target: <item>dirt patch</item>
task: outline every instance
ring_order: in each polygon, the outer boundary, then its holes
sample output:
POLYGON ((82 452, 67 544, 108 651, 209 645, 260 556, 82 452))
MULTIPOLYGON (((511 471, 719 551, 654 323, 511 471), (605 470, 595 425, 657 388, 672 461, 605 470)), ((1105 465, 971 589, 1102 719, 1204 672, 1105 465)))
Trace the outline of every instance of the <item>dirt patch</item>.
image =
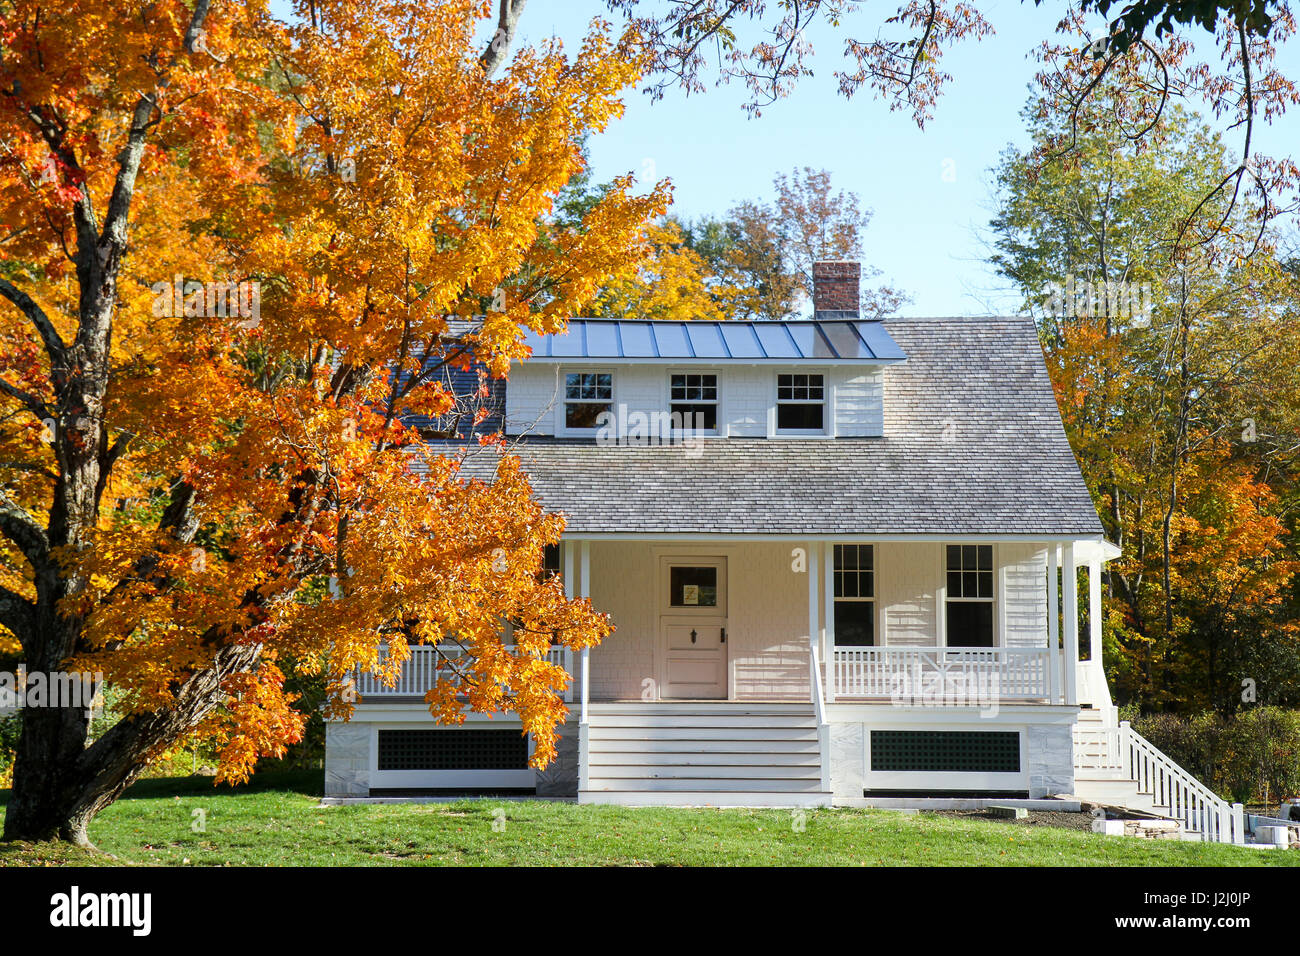
POLYGON ((940 811, 927 811, 937 816, 988 821, 1022 826, 1039 827, 1045 826, 1084 831, 1090 831, 1093 818, 1089 812, 1045 811, 1030 810, 1027 817, 1023 819, 1014 819, 995 816, 985 810, 944 810, 940 811))

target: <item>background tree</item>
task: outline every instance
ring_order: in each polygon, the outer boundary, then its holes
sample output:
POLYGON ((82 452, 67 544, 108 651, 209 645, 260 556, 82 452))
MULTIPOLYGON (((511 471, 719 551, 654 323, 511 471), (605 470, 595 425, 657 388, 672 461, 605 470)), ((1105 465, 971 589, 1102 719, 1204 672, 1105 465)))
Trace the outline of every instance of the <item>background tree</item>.
POLYGON ((724 280, 711 274, 704 258, 687 244, 680 224, 671 218, 666 218, 648 226, 645 232, 646 251, 636 274, 604 285, 589 313, 594 317, 650 319, 657 320, 705 320, 716 321, 728 319, 738 292, 724 280))
MULTIPOLYGON (((784 320, 796 317, 809 308, 812 295, 812 262, 820 260, 861 260, 864 256, 863 234, 872 219, 855 192, 832 189, 830 172, 806 167, 774 178, 774 197, 771 201, 747 200, 735 204, 723 218, 704 217, 692 222, 669 218, 646 232, 647 256, 639 273, 629 280, 604 288, 595 314, 608 317, 784 320)), ((889 285, 862 291, 862 311, 868 317, 894 313, 908 298, 889 285)), ((578 209, 601 192, 584 182, 573 202, 578 209)), ((868 279, 882 274, 868 265, 863 272, 868 279)))
MULTIPOLYGON (((1165 109, 1174 105, 1206 110, 1240 135, 1236 161, 1224 167, 1187 212, 1186 227, 1212 203, 1226 217, 1247 194, 1253 198, 1245 207, 1258 229, 1296 210, 1300 170, 1292 157, 1259 154, 1254 135, 1259 125, 1277 120, 1300 99, 1296 83, 1276 66, 1279 45, 1294 41, 1295 23, 1287 0, 1196 0, 1147 0, 1119 5, 1112 0, 1062 2, 1057 38, 1046 38, 1035 52, 1043 66, 1039 82, 1053 90, 1072 116, 1086 109, 1095 92, 1106 87, 1123 90, 1119 118, 1138 141, 1149 135, 1165 109)), ((993 34, 992 13, 981 4, 964 0, 905 0, 891 16, 853 0, 791 0, 776 5, 759 0, 605 0, 643 34, 652 60, 648 91, 657 97, 673 86, 690 95, 704 91, 710 78, 718 84, 741 83, 750 95, 744 107, 755 116, 813 73, 813 30, 828 29, 843 40, 842 63, 834 72, 841 94, 850 99, 865 88, 896 110, 906 110, 922 128, 952 76, 943 69, 943 53, 962 41, 976 41, 993 34)), ((1076 146, 1070 123, 1052 141, 1039 142, 1038 161, 1076 146)))
POLYGON ((441 415, 453 404, 437 370, 477 362, 499 376, 523 353, 522 331, 557 332, 606 279, 630 272, 643 223, 665 209, 664 185, 639 198, 619 179, 574 222, 554 215, 556 194, 582 168, 581 140, 620 112, 619 93, 638 77, 637 50, 597 26, 572 58, 555 43, 502 56, 510 31, 497 33, 484 53, 475 32, 493 10, 480 0, 342 2, 310 0, 280 23, 259 3, 13 3, 4 9, 0 66, 0 206, 4 216, 0 327, 0 625, 19 640, 30 671, 101 672, 119 695, 121 720, 87 747, 87 710, 73 706, 25 708, 5 838, 87 840, 86 824, 133 781, 150 758, 188 734, 223 740, 220 779, 241 780, 260 754, 277 754, 302 731, 279 664, 324 674, 336 717, 350 710, 349 676, 357 665, 394 677, 412 642, 453 643, 467 650, 457 673, 429 692, 430 710, 442 721, 462 720, 460 692, 475 710, 513 709, 536 741, 535 764, 552 758, 566 675, 543 659, 551 643, 586 648, 610 632, 608 620, 537 574, 544 546, 559 539, 563 519, 540 511, 516 460, 488 438, 473 480, 462 472, 469 449, 422 445, 401 414, 441 415), (513 621, 513 650, 502 643, 502 621, 513 621), (224 283, 249 282, 237 298, 224 283))
POLYGON ((1107 565, 1106 579, 1112 602, 1107 631, 1120 698, 1158 707, 1233 707, 1240 703, 1240 680, 1252 677, 1276 703, 1300 701, 1295 667, 1281 663, 1298 651, 1294 591, 1297 546, 1293 543, 1300 397, 1292 358, 1300 346, 1295 277, 1281 266, 1270 230, 1262 234, 1248 205, 1221 194, 1205 204, 1204 197, 1235 163, 1221 139, 1196 117, 1173 107, 1139 140, 1114 119, 1126 106, 1122 89, 1096 90, 1086 112, 1054 90, 1031 102, 1026 114, 1036 146, 1006 153, 996 176, 1002 195, 994 225, 996 267, 1017 284, 1039 325, 1067 431, 1099 506, 1107 536, 1124 549, 1124 557, 1107 565), (1074 149, 1043 165, 1039 147, 1072 136, 1074 149))

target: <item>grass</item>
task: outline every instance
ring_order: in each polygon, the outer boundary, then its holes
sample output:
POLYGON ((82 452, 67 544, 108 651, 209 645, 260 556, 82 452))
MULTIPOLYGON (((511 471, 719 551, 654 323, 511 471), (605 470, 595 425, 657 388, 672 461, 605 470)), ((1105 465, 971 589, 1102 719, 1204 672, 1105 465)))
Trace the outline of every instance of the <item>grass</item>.
POLYGON ((142 781, 96 819, 90 832, 100 854, 52 844, 0 844, 0 866, 112 865, 313 866, 425 865, 431 866, 560 865, 672 866, 759 865, 910 866, 1191 866, 1300 865, 1300 851, 1259 851, 1220 845, 1126 839, 1047 827, 1028 827, 985 821, 856 809, 808 811, 801 832, 791 811, 603 807, 548 802, 481 799, 431 804, 319 806, 320 772, 260 773, 249 786, 232 789, 185 777, 142 781))

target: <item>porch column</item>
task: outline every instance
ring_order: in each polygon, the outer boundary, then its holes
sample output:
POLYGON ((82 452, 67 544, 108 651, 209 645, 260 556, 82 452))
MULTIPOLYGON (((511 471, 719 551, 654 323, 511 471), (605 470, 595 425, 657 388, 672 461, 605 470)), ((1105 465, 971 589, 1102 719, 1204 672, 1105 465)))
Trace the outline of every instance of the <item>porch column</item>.
POLYGON ((580 584, 579 597, 584 598, 590 598, 590 540, 581 540, 580 545, 580 573, 579 578, 580 584))
POLYGON ((826 662, 825 679, 825 692, 827 701, 834 701, 836 697, 836 689, 834 677, 834 656, 835 642, 834 619, 834 546, 833 542, 825 542, 823 550, 823 563, 825 580, 823 585, 824 603, 824 619, 822 623, 823 643, 823 658, 826 662))
MULTIPOLYGON (((583 598, 590 598, 590 542, 583 539, 580 543, 580 563, 579 596, 583 598)), ((581 652, 581 671, 582 687, 581 710, 581 721, 586 724, 587 718, 587 706, 589 698, 588 685, 590 647, 584 647, 581 652)))
POLYGON ((1059 596, 1058 592, 1060 559, 1059 554, 1059 546, 1054 542, 1049 542, 1046 549, 1047 555, 1047 606, 1049 649, 1050 693, 1052 703, 1060 703, 1062 699, 1062 656, 1059 637, 1059 596))
POLYGON ((1101 667, 1102 651, 1101 563, 1100 557, 1091 557, 1088 563, 1089 597, 1089 630, 1090 666, 1097 670, 1101 667))
POLYGON ((576 594, 575 581, 575 542, 571 540, 561 542, 561 547, 563 559, 563 583, 566 598, 572 600, 576 594))
POLYGON ((1067 542, 1063 549, 1063 583, 1064 589, 1062 614, 1064 625, 1064 661, 1065 701, 1067 705, 1074 706, 1078 705, 1077 680, 1077 671, 1079 659, 1079 629, 1077 571, 1074 542, 1067 542))
MULTIPOLYGON (((809 541, 806 548, 807 554, 809 633, 810 654, 820 646, 819 653, 825 663, 825 649, 819 627, 819 610, 820 602, 819 579, 820 549, 817 542, 809 541)), ((825 673, 829 679, 829 668, 825 673)), ((810 691, 815 693, 815 685, 810 691)))
MULTIPOLYGON (((578 788, 580 792, 590 790, 590 757, 588 711, 589 693, 589 662, 590 648, 584 647, 581 652, 580 660, 581 682, 580 719, 578 731, 578 788)), ((568 542, 564 550, 564 583, 566 596, 572 599, 575 595, 575 584, 574 575, 575 565, 574 542, 568 542)), ((590 588, 590 541, 583 540, 579 543, 581 566, 580 597, 588 597, 590 588)))

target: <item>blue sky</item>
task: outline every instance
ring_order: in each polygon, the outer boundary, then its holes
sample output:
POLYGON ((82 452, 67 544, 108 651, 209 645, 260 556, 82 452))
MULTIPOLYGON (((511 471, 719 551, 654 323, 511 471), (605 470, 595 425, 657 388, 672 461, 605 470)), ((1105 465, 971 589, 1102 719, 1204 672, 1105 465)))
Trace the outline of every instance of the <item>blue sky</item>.
MULTIPOLYGON (((675 213, 685 217, 724 213, 736 200, 771 198, 773 174, 804 166, 829 169, 835 186, 856 192, 875 215, 864 237, 864 259, 914 299, 902 312, 913 315, 969 315, 1017 311, 1020 301, 988 266, 988 229, 994 197, 990 170, 1007 144, 1026 144, 1020 116, 1036 66, 1030 52, 1054 30, 1062 6, 1051 2, 1047 11, 1018 0, 981 0, 979 7, 998 33, 980 42, 963 42, 944 56, 944 66, 953 77, 924 131, 918 130, 907 112, 893 112, 865 91, 848 100, 838 94, 832 74, 841 62, 842 41, 829 29, 813 34, 815 77, 804 79, 790 97, 764 109, 762 117, 750 120, 740 107, 745 98, 742 86, 714 88, 688 98, 674 91, 658 103, 639 93, 628 96, 626 116, 590 143, 594 171, 600 181, 627 171, 673 180, 675 213)), ((520 34, 526 43, 557 35, 572 49, 590 18, 605 9, 598 0, 535 2, 525 7, 520 34)), ((1258 147, 1266 152, 1295 154, 1294 117, 1257 135, 1258 147)), ((1291 41, 1291 76, 1300 75, 1300 41, 1291 41)), ((878 12, 867 8, 858 19, 873 28, 878 12)))
MULTIPOLYGON (((626 115, 590 142, 591 157, 598 182, 631 171, 641 180, 668 178, 674 183, 674 213, 687 218, 722 214, 738 200, 771 198, 773 175, 805 166, 830 170, 835 186, 856 192, 875 216, 864 237, 864 260, 913 299, 901 312, 912 315, 973 315, 1015 312, 1021 301, 988 265, 988 224, 994 205, 991 170, 1008 144, 1026 145, 1020 117, 1036 67, 1031 51, 1053 32, 1064 3, 1048 0, 1044 10, 1028 0, 979 0, 978 7, 998 32, 980 42, 964 41, 944 55, 944 68, 953 76, 924 131, 918 130, 907 112, 892 112, 865 90, 849 101, 838 94, 832 72, 842 64, 842 34, 824 27, 813 32, 815 77, 803 79, 790 97, 765 108, 761 117, 751 119, 741 108, 746 92, 739 86, 712 88, 688 98, 673 90, 657 103, 638 92, 628 93, 626 115)), ((557 35, 574 51, 592 17, 608 12, 602 0, 531 0, 520 23, 520 41, 530 43, 557 35)), ((1271 155, 1297 155, 1296 118, 1256 130, 1256 148, 1271 155)), ((1289 76, 1300 77, 1300 40, 1290 40, 1282 64, 1289 76)), ((868 5, 850 26, 874 31, 882 10, 868 5)), ((272 0, 272 8, 283 15, 288 12, 285 0, 272 0)))

